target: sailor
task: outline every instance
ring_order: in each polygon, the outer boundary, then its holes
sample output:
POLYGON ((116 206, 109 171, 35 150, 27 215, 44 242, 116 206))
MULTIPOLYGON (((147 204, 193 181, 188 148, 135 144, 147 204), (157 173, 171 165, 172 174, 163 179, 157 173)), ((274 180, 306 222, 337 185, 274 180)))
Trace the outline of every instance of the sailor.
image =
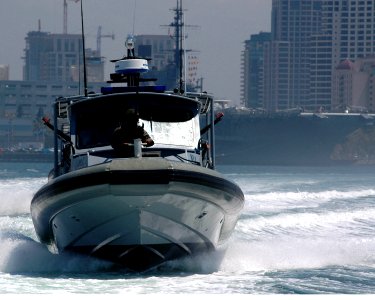
POLYGON ((143 127, 138 125, 139 117, 138 113, 133 109, 128 109, 125 114, 120 127, 116 128, 113 134, 111 142, 111 146, 123 156, 133 156, 134 152, 134 139, 140 139, 143 145, 147 147, 150 147, 154 145, 154 141, 143 127))

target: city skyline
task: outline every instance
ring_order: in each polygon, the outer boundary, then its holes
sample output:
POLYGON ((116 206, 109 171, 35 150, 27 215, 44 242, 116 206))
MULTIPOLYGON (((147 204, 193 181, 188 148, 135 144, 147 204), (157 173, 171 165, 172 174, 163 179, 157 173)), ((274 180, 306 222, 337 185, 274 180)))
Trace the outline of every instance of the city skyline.
MULTIPOLYGON (((204 89, 213 94, 217 98, 233 99, 234 104, 239 104, 240 96, 241 54, 244 44, 251 34, 270 30, 271 0, 236 0, 232 1, 222 0, 210 0, 202 2, 197 0, 183 1, 186 24, 199 26, 198 29, 187 30, 188 37, 187 48, 199 51, 199 73, 204 79, 204 89)), ((124 54, 124 43, 126 36, 134 30, 134 34, 168 34, 168 29, 161 26, 170 24, 173 20, 173 14, 172 10, 176 5, 176 0, 163 0, 155 3, 144 0, 130 0, 126 1, 112 0, 107 1, 91 0, 83 2, 84 6, 85 31, 87 38, 87 48, 96 48, 96 38, 98 27, 102 26, 103 34, 111 33, 115 34, 115 40, 106 39, 102 43, 102 54, 106 59, 105 76, 109 76, 113 66, 108 60, 120 57, 124 54), (113 18, 107 18, 111 13, 113 18), (142 21, 147 18, 147 22, 142 21)), ((42 31, 54 33, 63 33, 63 0, 32 0, 27 2, 19 0, 3 0, 1 4, 0 17, 0 39, 5 42, 0 48, 0 64, 10 65, 10 80, 21 80, 25 42, 25 37, 29 31, 38 30, 38 20, 42 31), (16 11, 20 17, 16 20, 13 16, 16 11)), ((68 0, 68 33, 80 33, 80 27, 79 4, 68 0)))
POLYGON ((261 39, 261 34, 253 35, 247 43, 244 60, 250 65, 244 67, 243 95, 249 97, 242 100, 248 107, 265 109, 270 112, 284 110, 297 109, 307 111, 329 111, 333 112, 352 111, 374 111, 374 96, 375 30, 375 2, 359 0, 353 1, 345 0, 341 1, 305 0, 272 0, 272 9, 271 40, 261 39), (336 70, 340 63, 348 58, 353 62, 362 59, 366 59, 366 63, 358 63, 356 68, 350 68, 349 72, 340 72, 338 76, 336 70))

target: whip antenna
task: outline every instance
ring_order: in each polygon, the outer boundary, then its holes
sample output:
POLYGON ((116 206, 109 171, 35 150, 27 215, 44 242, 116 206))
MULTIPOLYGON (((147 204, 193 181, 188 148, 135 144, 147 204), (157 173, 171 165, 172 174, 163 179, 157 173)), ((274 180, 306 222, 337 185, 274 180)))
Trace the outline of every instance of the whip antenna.
POLYGON ((82 48, 83 53, 83 57, 84 79, 84 94, 86 98, 88 95, 87 80, 86 63, 85 44, 84 26, 83 11, 83 0, 81 0, 81 22, 82 40, 82 44, 83 50, 82 48))
POLYGON ((135 26, 136 12, 137 4, 137 0, 134 0, 134 4, 133 19, 133 30, 132 34, 134 38, 135 30, 135 26))

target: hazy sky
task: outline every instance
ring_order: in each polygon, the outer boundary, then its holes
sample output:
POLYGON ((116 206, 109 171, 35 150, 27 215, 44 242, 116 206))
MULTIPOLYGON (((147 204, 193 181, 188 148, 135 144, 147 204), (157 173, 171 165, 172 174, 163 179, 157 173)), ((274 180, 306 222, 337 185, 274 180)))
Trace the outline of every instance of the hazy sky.
MULTIPOLYGON (((199 70, 199 77, 204 77, 204 89, 214 95, 218 99, 230 99, 238 104, 240 98, 241 54, 244 48, 244 42, 252 34, 270 30, 271 0, 183 0, 183 6, 185 10, 185 24, 199 25, 199 29, 188 29, 187 49, 197 50, 200 59, 199 70)), ((108 60, 121 57, 125 53, 124 44, 126 36, 133 32, 133 17, 135 12, 136 20, 134 26, 135 34, 168 34, 167 28, 160 25, 169 25, 173 20, 173 13, 171 9, 176 7, 176 0, 83 0, 86 40, 86 47, 96 48, 96 39, 98 27, 102 25, 102 34, 115 34, 115 40, 108 38, 102 38, 102 54, 106 59, 106 73, 112 72, 113 65, 108 60)), ((30 31, 38 29, 38 20, 41 20, 42 31, 54 33, 63 33, 63 0, 0 0, 0 64, 6 64, 10 66, 10 80, 21 80, 26 34, 30 31)), ((72 0, 68 0, 68 33, 80 33, 80 5, 72 0)))

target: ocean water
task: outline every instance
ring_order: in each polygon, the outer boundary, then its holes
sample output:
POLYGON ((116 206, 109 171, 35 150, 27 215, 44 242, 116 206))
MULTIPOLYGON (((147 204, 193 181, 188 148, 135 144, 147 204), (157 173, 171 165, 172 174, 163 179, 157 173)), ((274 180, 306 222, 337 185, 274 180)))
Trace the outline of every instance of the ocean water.
POLYGON ((169 263, 161 271, 142 274, 129 274, 113 271, 107 263, 75 255, 54 255, 49 253, 45 246, 39 243, 35 234, 29 211, 30 202, 34 193, 45 183, 50 164, 16 164, 0 163, 0 294, 36 294, 63 293, 86 294, 118 294, 127 293, 135 295, 160 294, 229 294, 274 295, 297 294, 345 294, 366 295, 375 293, 375 167, 293 167, 251 166, 218 166, 218 170, 240 185, 246 197, 245 208, 226 250, 169 263))

